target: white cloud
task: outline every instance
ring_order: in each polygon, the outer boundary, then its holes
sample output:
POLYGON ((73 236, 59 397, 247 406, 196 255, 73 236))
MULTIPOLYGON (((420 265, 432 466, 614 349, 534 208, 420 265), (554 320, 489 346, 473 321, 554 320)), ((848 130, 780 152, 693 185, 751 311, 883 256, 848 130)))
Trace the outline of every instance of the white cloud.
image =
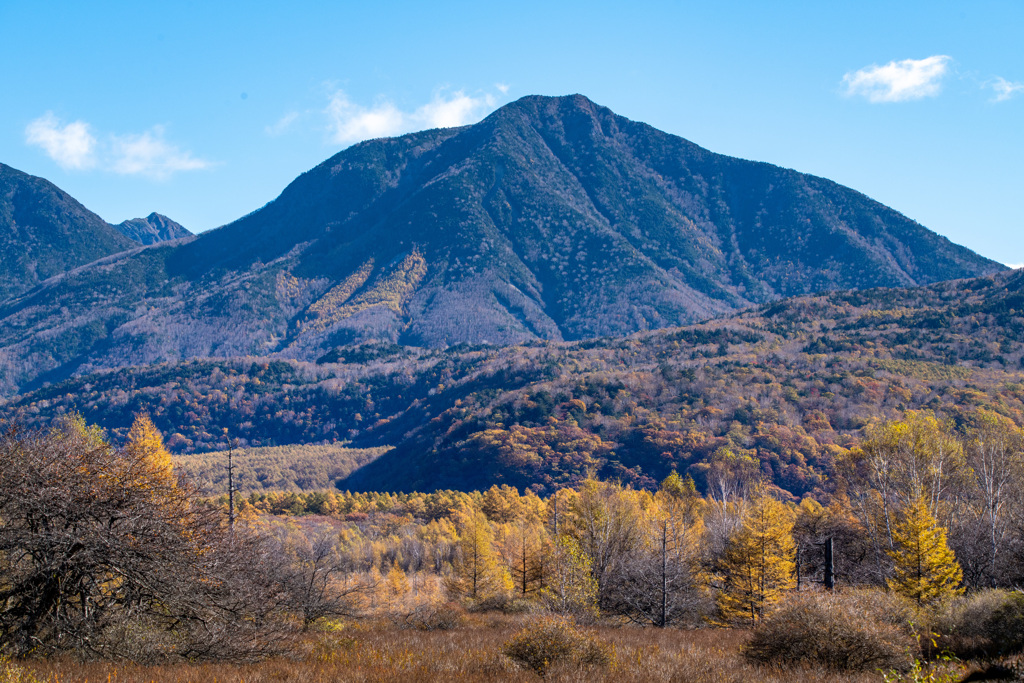
POLYGON ((495 88, 503 95, 507 94, 510 88, 509 84, 501 83, 496 83, 495 88))
POLYGON ((460 90, 447 97, 440 93, 436 94, 431 102, 418 108, 409 119, 414 125, 426 128, 453 127, 461 126, 478 120, 491 111, 495 105, 495 98, 489 94, 484 94, 478 97, 469 96, 460 90))
POLYGON ((952 58, 945 55, 936 55, 919 60, 909 59, 894 61, 882 66, 872 65, 844 75, 843 81, 846 96, 862 95, 872 103, 906 101, 936 96, 940 92, 942 79, 946 74, 952 58))
POLYGON ((278 136, 284 133, 297 121, 300 116, 299 112, 293 111, 286 114, 274 124, 266 126, 265 129, 266 134, 272 136, 278 136))
POLYGON ((394 135, 402 131, 404 124, 404 116, 392 103, 380 102, 372 107, 368 108, 352 103, 343 91, 337 91, 332 95, 325 111, 328 117, 332 140, 338 143, 349 144, 366 139, 394 135))
POLYGON ((52 112, 48 112, 41 117, 31 122, 26 128, 26 143, 41 147, 52 160, 65 169, 84 169, 95 165, 94 153, 96 146, 96 138, 91 134, 88 123, 76 121, 63 126, 52 112))
POLYGON ((191 153, 166 142, 163 138, 164 131, 162 126, 156 126, 149 131, 136 135, 111 136, 109 170, 126 175, 142 175, 156 179, 162 180, 177 172, 203 169, 211 165, 207 161, 194 157, 191 153))
POLYGON ((328 128, 333 143, 350 144, 363 140, 396 135, 416 130, 443 127, 455 127, 478 121, 495 107, 496 101, 493 95, 487 93, 476 96, 468 95, 461 90, 450 93, 438 92, 430 102, 410 111, 403 111, 389 101, 381 99, 371 107, 365 107, 352 102, 344 92, 339 90, 332 94, 325 112, 328 118, 328 128))
POLYGON ((1024 82, 1012 82, 1000 77, 996 77, 984 84, 995 91, 995 96, 992 101, 997 102, 1005 101, 1019 93, 1024 92, 1024 82))
POLYGON ((1024 263, 1020 263, 1016 264, 1003 264, 1005 265, 1009 268, 1015 270, 1019 269, 1024 268, 1024 263))
POLYGON ((100 142, 92 133, 89 124, 79 121, 64 125, 50 111, 26 127, 26 143, 40 147, 64 169, 83 169, 96 168, 124 175, 140 175, 162 180, 177 172, 202 169, 210 166, 209 162, 195 157, 191 152, 181 149, 165 140, 163 126, 156 126, 141 134, 107 135, 100 142))

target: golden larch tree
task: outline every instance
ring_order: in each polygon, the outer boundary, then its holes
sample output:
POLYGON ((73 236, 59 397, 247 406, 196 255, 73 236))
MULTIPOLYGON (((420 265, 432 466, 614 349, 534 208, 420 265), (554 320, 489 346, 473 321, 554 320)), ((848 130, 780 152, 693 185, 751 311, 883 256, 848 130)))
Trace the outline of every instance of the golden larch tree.
POLYGON ((540 591, 541 599, 550 610, 558 614, 591 617, 598 615, 598 584, 593 575, 590 558, 577 541, 568 535, 560 535, 554 542, 544 587, 540 591))
POLYGON ((890 554, 894 563, 894 576, 887 582, 890 589, 914 601, 921 606, 931 605, 962 592, 960 585, 962 578, 962 570, 947 542, 946 530, 938 523, 929 511, 927 501, 922 495, 906 508, 893 530, 894 546, 890 554))
POLYGON ((762 492, 757 496, 744 518, 742 526, 729 538, 721 563, 723 586, 717 597, 718 606, 724 620, 728 622, 748 621, 753 626, 764 615, 765 611, 780 600, 785 592, 795 586, 795 545, 792 535, 794 515, 784 504, 762 492))
POLYGON ((502 565, 494 546, 494 538, 491 526, 483 512, 468 506, 458 510, 455 514, 459 537, 455 560, 452 566, 452 572, 446 579, 446 587, 452 594, 474 600, 480 600, 499 595, 508 595, 512 589, 511 579, 507 571, 502 565))
POLYGON ((394 609, 395 601, 403 597, 411 589, 406 575, 400 566, 397 560, 394 560, 386 578, 384 584, 389 611, 394 609))
POLYGON ((519 518, 507 525, 503 525, 500 543, 500 553, 511 574, 516 592, 523 596, 543 588, 545 584, 545 570, 552 548, 542 521, 522 513, 519 518))
POLYGON ((161 435, 147 414, 140 413, 135 418, 127 438, 126 449, 133 457, 146 464, 150 470, 151 475, 173 485, 174 480, 172 459, 163 442, 161 435))

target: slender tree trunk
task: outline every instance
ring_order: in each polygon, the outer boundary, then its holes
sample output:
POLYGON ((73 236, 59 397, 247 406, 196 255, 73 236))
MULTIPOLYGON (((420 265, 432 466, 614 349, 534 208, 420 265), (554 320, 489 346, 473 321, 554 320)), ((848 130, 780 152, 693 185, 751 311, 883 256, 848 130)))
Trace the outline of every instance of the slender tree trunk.
POLYGON ((824 574, 823 581, 825 588, 833 591, 835 584, 834 563, 833 538, 829 537, 825 542, 824 574))
POLYGON ((234 510, 234 497, 233 474, 233 457, 234 443, 233 441, 228 450, 228 483, 229 505, 229 526, 233 528, 235 519, 234 510))
POLYGON ((521 568, 522 572, 521 587, 523 596, 525 596, 527 592, 527 558, 525 534, 524 533, 522 540, 522 564, 521 568))
POLYGON ((662 526, 661 551, 662 558, 661 595, 661 614, 659 626, 663 628, 667 625, 667 596, 668 592, 667 569, 667 522, 663 522, 662 526))

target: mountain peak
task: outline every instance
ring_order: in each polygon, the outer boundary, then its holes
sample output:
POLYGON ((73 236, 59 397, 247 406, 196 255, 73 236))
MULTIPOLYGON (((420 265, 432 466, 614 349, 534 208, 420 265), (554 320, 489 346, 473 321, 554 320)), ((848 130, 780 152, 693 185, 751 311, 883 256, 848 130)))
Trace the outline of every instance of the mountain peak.
POLYGON ((382 337, 428 346, 485 341, 503 343, 533 338, 576 339, 690 323, 777 298, 835 289, 915 285, 1000 271, 1003 267, 931 232, 889 208, 836 183, 775 166, 715 154, 688 141, 618 115, 582 95, 526 96, 502 107, 476 125, 375 140, 349 148, 298 178, 267 206, 184 247, 169 263, 172 271, 194 279, 206 272, 247 270, 257 264, 291 261, 290 276, 311 281, 326 279, 369 293, 398 275, 388 269, 416 250, 425 268, 403 297, 385 306, 351 309, 318 323, 344 338, 382 337))
POLYGON ((145 218, 137 218, 128 220, 113 226, 118 231, 133 241, 146 245, 187 237, 193 234, 178 223, 159 213, 153 212, 145 218))

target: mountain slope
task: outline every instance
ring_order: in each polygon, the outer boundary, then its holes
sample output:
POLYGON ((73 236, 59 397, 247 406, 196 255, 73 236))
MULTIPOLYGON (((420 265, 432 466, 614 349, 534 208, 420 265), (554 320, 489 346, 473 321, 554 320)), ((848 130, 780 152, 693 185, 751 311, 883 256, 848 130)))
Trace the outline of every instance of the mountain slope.
POLYGON ((137 246, 52 183, 0 163, 0 300, 27 291, 47 278, 106 256, 137 246))
POLYGON ((137 218, 128 220, 113 226, 116 230, 130 239, 140 244, 147 245, 192 236, 191 232, 176 222, 163 215, 154 212, 145 218, 137 218))
POLYGON ((713 154, 687 141, 618 116, 580 96, 554 98, 528 97, 499 109, 479 124, 365 142, 347 149, 298 178, 265 208, 185 244, 160 245, 81 270, 0 308, 0 391, 6 393, 93 369, 206 356, 255 355, 314 360, 334 346, 373 339, 434 348, 461 342, 504 344, 533 339, 568 340, 629 333, 700 321, 782 297, 832 289, 914 285, 997 272, 1005 268, 953 243, 861 194, 823 179, 772 166, 713 154))
POLYGON ((341 487, 364 490, 481 489, 497 482, 549 492, 593 472, 650 487, 674 469, 692 473, 699 484, 720 447, 757 459, 765 476, 797 495, 828 486, 836 455, 856 443, 863 426, 910 409, 934 410, 963 424, 979 409, 996 411, 1024 425, 1024 271, 908 289, 876 289, 788 299, 731 317, 693 326, 570 343, 539 342, 507 347, 460 347, 434 351, 377 344, 340 348, 321 364, 267 359, 198 360, 100 373, 44 388, 0 405, 0 416, 38 426, 73 409, 123 438, 138 411, 149 412, 173 450, 194 453, 225 448, 236 437, 243 447, 352 440, 354 446, 396 446, 348 476, 341 487))

